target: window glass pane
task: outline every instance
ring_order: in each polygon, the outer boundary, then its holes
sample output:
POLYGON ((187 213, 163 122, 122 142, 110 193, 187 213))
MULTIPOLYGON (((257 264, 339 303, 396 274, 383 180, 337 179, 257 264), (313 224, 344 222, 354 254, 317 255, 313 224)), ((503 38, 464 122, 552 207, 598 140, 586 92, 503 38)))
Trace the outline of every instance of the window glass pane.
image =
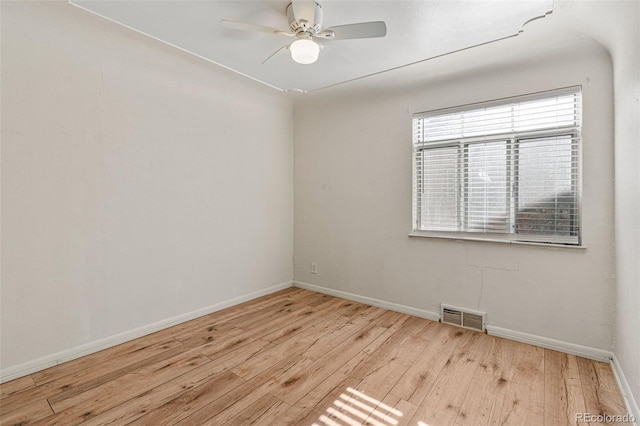
POLYGON ((516 220, 518 234, 570 236, 576 234, 576 175, 575 171, 577 163, 572 145, 572 135, 522 140, 519 145, 519 153, 518 208, 516 220))
POLYGON ((419 186, 418 191, 420 211, 420 230, 458 231, 458 179, 457 174, 458 151, 457 147, 440 148, 426 149, 418 152, 417 165, 417 171, 419 178, 419 186))
POLYGON ((508 232, 508 215, 507 144, 504 140, 499 142, 481 143, 467 145, 465 150, 466 158, 466 182, 467 230, 475 232, 508 232))

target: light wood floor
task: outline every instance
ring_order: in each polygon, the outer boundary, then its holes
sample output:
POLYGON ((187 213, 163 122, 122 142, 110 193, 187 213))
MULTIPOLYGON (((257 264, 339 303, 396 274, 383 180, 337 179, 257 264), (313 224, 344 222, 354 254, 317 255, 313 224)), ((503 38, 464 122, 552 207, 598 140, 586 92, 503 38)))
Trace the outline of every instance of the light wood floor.
POLYGON ((0 424, 113 424, 310 425, 325 426, 366 424, 376 426, 413 425, 422 426, 502 424, 521 425, 553 425, 576 424, 575 413, 622 414, 627 413, 609 365, 304 290, 290 288, 37 373, 0 385, 0 424))

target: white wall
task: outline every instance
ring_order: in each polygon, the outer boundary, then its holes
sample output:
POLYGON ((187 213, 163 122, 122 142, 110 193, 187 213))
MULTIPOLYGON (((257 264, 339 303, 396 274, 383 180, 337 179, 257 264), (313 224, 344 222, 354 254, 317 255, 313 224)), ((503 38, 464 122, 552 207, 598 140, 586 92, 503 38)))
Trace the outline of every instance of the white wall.
POLYGON ((286 283, 292 279, 293 214, 292 183, 292 103, 280 93, 102 19, 63 2, 2 2, 2 212, 1 367, 9 372, 36 359, 93 342, 286 283))
POLYGON ((629 400, 635 397, 636 416, 640 416, 638 409, 640 402, 640 2, 627 2, 628 10, 621 14, 625 19, 616 26, 617 32, 607 32, 614 65, 615 99, 616 120, 615 124, 616 142, 615 161, 616 201, 615 205, 616 217, 616 276, 617 282, 615 352, 630 386, 629 400))
POLYGON ((616 259, 615 270, 616 284, 615 291, 616 303, 614 351, 626 382, 622 386, 636 418, 640 418, 640 333, 640 222, 640 25, 640 1, 616 1, 572 2, 559 3, 559 12, 572 16, 571 25, 603 45, 611 54, 613 65, 615 124, 615 243, 616 259))
MULTIPOLYGON (((432 69, 456 70, 454 75, 431 78, 426 65, 424 81, 377 90, 360 90, 330 91, 296 101, 294 134, 295 240, 295 280, 438 313, 440 302, 486 311, 488 324, 603 350, 611 350, 614 316, 613 109, 611 64, 607 52, 595 44, 585 43, 581 46, 508 64, 502 56, 480 68, 467 58, 470 70, 461 69, 454 56, 436 61, 432 69), (555 248, 408 237, 411 227, 411 113, 582 84, 584 104, 583 150, 584 170, 583 195, 583 241, 586 249, 555 248), (318 275, 310 274, 310 262, 318 262, 318 275)), ((478 48, 474 56, 496 54, 493 47, 478 48)))

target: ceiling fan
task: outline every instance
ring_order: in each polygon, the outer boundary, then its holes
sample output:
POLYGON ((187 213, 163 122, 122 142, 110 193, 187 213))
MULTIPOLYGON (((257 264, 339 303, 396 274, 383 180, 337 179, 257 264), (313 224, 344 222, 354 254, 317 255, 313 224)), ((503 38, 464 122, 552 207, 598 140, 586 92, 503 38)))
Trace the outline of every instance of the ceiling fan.
POLYGON ((313 39, 325 40, 337 39, 355 39, 385 37, 387 31, 386 24, 382 21, 365 22, 336 26, 323 30, 323 10, 321 4, 313 0, 292 0, 286 10, 290 31, 286 31, 257 24, 222 19, 221 23, 224 27, 232 29, 266 33, 297 38, 293 42, 282 47, 264 60, 262 64, 284 49, 288 49, 294 61, 301 64, 311 64, 317 61, 322 45, 313 39))

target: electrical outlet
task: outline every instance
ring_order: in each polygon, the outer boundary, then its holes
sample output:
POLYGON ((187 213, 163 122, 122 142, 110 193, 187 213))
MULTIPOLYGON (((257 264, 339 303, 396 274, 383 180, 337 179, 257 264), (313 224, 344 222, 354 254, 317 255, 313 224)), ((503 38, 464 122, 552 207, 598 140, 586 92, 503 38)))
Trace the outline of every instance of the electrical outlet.
POLYGON ((313 274, 317 274, 318 272, 318 264, 316 263, 311 263, 311 273, 313 274))

